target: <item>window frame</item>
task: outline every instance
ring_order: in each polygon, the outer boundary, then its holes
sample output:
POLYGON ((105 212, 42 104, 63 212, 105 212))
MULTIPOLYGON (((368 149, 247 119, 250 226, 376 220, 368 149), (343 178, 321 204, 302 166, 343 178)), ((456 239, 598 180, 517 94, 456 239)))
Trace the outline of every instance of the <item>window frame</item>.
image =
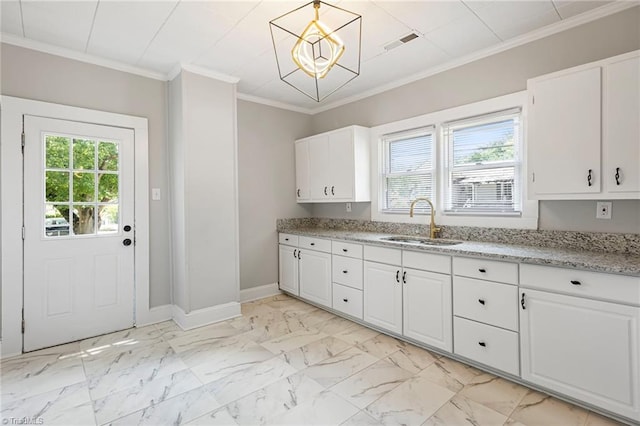
POLYGON ((385 136, 409 130, 435 126, 436 142, 432 154, 436 156, 435 163, 434 185, 435 217, 438 225, 507 228, 538 229, 538 201, 526 199, 528 182, 526 154, 527 150, 526 128, 527 122, 527 91, 522 91, 510 94, 393 122, 379 125, 371 128, 371 181, 372 185, 371 200, 371 221, 425 224, 428 220, 428 209, 420 211, 411 219, 407 213, 384 211, 383 172, 385 165, 383 140, 385 136), (496 216, 489 214, 475 215, 444 213, 445 189, 444 184, 447 155, 442 136, 442 125, 445 123, 483 115, 498 111, 504 111, 514 108, 521 108, 520 123, 520 166, 521 215, 496 216))

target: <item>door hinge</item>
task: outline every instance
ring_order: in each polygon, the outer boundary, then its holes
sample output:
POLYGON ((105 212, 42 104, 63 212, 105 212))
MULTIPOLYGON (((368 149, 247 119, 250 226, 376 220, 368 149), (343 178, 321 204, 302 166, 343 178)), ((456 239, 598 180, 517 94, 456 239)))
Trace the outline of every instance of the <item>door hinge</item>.
POLYGON ((25 321, 23 318, 21 326, 22 334, 26 333, 25 332, 25 321))
POLYGON ((532 96, 532 104, 535 104, 535 96, 532 96))
POLYGON ((22 131, 21 136, 21 149, 22 153, 24 153, 25 143, 25 135, 24 131, 22 131))
POLYGON ((532 175, 532 182, 535 182, 535 172, 533 172, 532 175))
POLYGON ((25 240, 25 228, 23 224, 22 229, 22 240, 25 240))

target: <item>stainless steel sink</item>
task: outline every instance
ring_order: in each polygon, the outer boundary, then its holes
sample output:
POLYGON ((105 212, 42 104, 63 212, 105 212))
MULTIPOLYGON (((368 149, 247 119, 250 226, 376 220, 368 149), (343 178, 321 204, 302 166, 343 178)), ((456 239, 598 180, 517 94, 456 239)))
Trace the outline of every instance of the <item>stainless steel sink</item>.
POLYGON ((393 242, 397 243, 408 244, 422 245, 433 246, 445 246, 461 244, 462 241, 451 240, 441 239, 437 239, 419 238, 407 236, 391 236, 389 237, 385 237, 379 238, 383 241, 393 242))

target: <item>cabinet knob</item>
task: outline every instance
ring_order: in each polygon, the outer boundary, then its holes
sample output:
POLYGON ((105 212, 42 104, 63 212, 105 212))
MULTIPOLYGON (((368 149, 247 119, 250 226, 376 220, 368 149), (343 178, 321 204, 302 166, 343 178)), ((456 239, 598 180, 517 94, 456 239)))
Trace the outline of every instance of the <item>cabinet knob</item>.
POLYGON ((485 305, 485 300, 483 299, 478 299, 478 301, 481 305, 485 305))
POLYGON ((346 270, 341 271, 344 273, 342 274, 346 274, 349 272, 346 270))
POLYGON ((571 282, 570 280, 571 284, 576 285, 581 285, 581 282, 577 280, 571 280, 571 282))
POLYGON ((315 243, 313 242, 310 243, 311 246, 315 246, 315 243))
POLYGON ((486 273, 486 269, 484 268, 480 268, 477 270, 481 273, 486 273))
POLYGON ((616 185, 620 185, 620 168, 618 167, 617 166, 615 175, 616 185))
POLYGON ((588 182, 588 186, 592 186, 592 169, 589 169, 588 172, 587 180, 588 182))
POLYGON ((348 301, 348 299, 347 298, 343 298, 343 302, 347 303, 348 301))
POLYGON ((486 343, 484 341, 480 341, 479 343, 478 341, 479 346, 486 347, 486 343))
POLYGON ((346 253, 347 251, 348 253, 348 249, 344 248, 341 250, 346 253))

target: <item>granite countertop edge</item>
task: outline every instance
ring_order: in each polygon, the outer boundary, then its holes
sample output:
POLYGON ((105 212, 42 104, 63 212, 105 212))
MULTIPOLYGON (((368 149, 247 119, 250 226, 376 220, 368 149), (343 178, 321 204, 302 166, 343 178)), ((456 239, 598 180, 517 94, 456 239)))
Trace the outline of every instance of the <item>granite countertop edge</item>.
POLYGON ((278 232, 322 238, 349 241, 398 249, 421 251, 438 254, 469 256, 499 260, 512 261, 526 264, 565 267, 588 271, 608 273, 640 277, 640 256, 601 252, 595 252, 508 244, 485 242, 464 241, 460 244, 448 246, 425 246, 405 243, 389 242, 380 239, 398 234, 392 234, 320 229, 322 228, 280 228, 278 232))

